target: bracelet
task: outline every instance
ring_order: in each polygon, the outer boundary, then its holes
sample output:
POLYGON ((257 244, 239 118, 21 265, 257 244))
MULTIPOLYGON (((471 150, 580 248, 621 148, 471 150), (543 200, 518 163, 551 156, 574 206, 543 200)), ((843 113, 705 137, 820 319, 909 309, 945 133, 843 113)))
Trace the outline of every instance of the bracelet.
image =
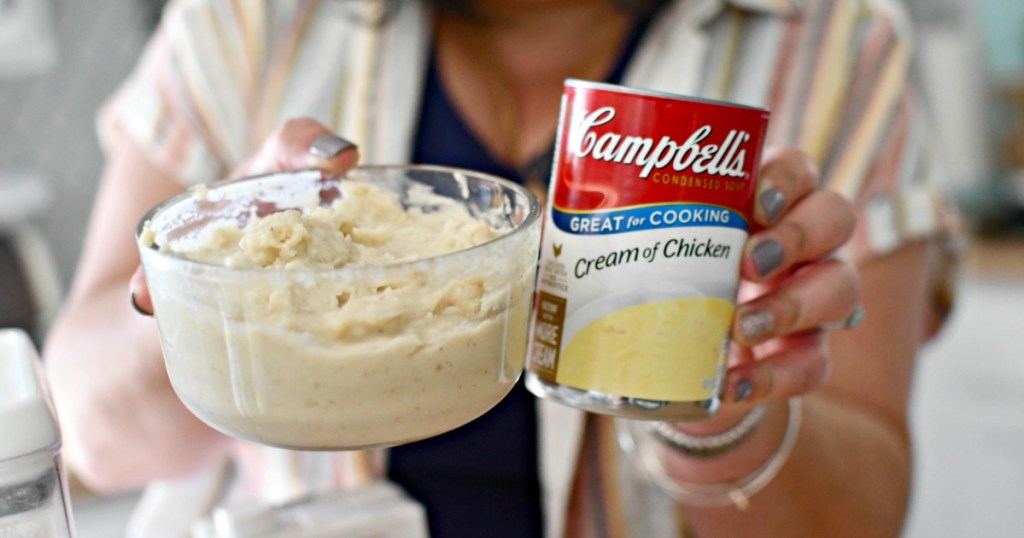
POLYGON ((718 434, 706 436, 691 435, 680 431, 665 422, 648 422, 648 428, 658 439, 679 452, 688 456, 703 458, 707 458, 726 453, 737 446, 750 435, 763 420, 768 410, 768 405, 762 405, 753 409, 738 423, 727 431, 718 434))
POLYGON ((750 507, 750 498, 764 488, 779 472, 787 460, 796 442, 802 419, 802 401, 798 396, 788 400, 787 427, 779 449, 759 468, 749 475, 731 483, 704 484, 688 483, 670 477, 663 463, 664 443, 649 434, 650 428, 642 425, 642 421, 618 419, 619 442, 640 473, 676 501, 691 506, 708 508, 732 505, 742 511, 750 507))

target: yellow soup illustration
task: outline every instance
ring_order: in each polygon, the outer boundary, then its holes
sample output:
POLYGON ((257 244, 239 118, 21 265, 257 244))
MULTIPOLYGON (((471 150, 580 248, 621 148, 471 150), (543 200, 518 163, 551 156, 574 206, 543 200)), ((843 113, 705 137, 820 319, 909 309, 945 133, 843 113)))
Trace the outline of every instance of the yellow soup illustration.
POLYGON ((730 301, 714 297, 688 297, 655 301, 623 308, 592 321, 577 333, 565 347, 558 361, 555 382, 569 386, 636 398, 673 401, 690 401, 710 398, 714 394, 716 373, 727 357, 727 338, 734 307, 730 301))

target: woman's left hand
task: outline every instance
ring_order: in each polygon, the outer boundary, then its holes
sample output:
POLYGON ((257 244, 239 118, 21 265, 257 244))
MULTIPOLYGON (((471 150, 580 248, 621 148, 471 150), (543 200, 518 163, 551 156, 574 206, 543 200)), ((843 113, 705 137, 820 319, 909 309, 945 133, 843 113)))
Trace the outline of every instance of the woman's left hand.
POLYGON ((815 164, 801 151, 787 148, 767 151, 761 168, 754 215, 755 227, 764 227, 748 238, 741 264, 740 300, 734 321, 733 338, 736 344, 726 381, 724 400, 728 403, 742 403, 745 407, 807 393, 823 383, 829 369, 823 326, 847 320, 856 322, 859 315, 860 285, 856 271, 851 264, 829 257, 851 237, 856 221, 851 204, 839 194, 818 187, 819 175, 815 164))

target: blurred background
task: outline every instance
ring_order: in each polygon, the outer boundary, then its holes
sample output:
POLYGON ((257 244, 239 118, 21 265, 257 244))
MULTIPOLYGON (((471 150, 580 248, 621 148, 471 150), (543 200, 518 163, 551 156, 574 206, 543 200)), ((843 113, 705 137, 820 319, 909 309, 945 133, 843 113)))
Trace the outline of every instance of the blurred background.
MULTIPOLYGON (((920 47, 919 76, 932 109, 949 190, 962 208, 970 235, 956 308, 945 332, 925 352, 914 393, 912 416, 919 462, 907 538, 1024 536, 1024 395, 1024 354, 1015 337, 1024 329, 1024 0, 903 0, 911 15, 920 47)), ((160 0, 0 0, 0 327, 23 327, 40 343, 65 295, 79 254, 102 164, 93 122, 99 106, 131 69, 159 15, 160 0)), ((82 538, 119 536, 135 496, 100 497, 74 485, 75 516, 82 538)))

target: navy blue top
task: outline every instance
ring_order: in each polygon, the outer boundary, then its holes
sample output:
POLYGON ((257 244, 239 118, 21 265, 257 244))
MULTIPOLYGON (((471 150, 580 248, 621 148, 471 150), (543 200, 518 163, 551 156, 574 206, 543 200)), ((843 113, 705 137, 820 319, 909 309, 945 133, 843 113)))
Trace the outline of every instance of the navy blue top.
MULTIPOLYGON (((426 507, 431 538, 525 538, 542 536, 544 529, 538 461, 538 437, 535 401, 520 380, 505 399, 480 418, 454 431, 422 441, 393 448, 390 452, 388 476, 426 507)), ((496 159, 469 129, 446 94, 432 55, 425 83, 425 91, 413 156, 414 163, 444 165, 476 170, 519 182, 523 180, 519 170, 496 159)), ((635 27, 606 82, 618 83, 647 23, 647 18, 635 27)), ((550 159, 541 158, 543 163, 550 169, 550 159)))

